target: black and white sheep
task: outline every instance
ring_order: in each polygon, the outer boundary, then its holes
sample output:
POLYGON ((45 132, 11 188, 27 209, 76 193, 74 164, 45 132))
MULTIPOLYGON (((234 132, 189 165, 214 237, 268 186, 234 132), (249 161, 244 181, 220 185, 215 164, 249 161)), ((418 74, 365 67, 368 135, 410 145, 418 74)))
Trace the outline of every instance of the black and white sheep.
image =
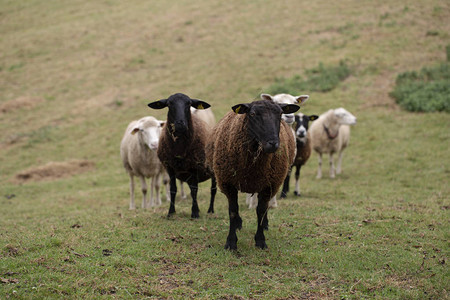
POLYGON ((192 202, 191 218, 199 218, 199 210, 197 201, 198 183, 211 179, 212 180, 210 205, 208 210, 209 214, 214 212, 214 200, 216 192, 216 184, 212 171, 205 166, 205 146, 210 133, 206 124, 194 115, 191 114, 190 108, 191 106, 197 109, 205 109, 211 106, 202 100, 192 99, 186 95, 181 93, 177 93, 170 96, 169 98, 156 101, 148 104, 149 108, 160 109, 168 107, 167 121, 164 126, 159 142, 158 152, 158 157, 168 172, 170 179, 170 189, 171 199, 168 217, 175 212, 175 199, 177 190, 176 183, 176 179, 187 182, 191 190, 192 202))
MULTIPOLYGON (((296 168, 295 175, 295 187, 294 194, 300 196, 300 190, 299 179, 301 167, 307 162, 311 154, 311 141, 310 134, 308 130, 309 122, 317 119, 319 117, 316 115, 305 115, 301 113, 295 114, 295 126, 294 130, 296 137, 296 156, 292 168, 295 167, 296 168)), ((285 179, 281 194, 281 198, 285 198, 289 190, 289 185, 291 169, 290 169, 285 179)))
POLYGON ((149 116, 131 122, 128 126, 121 141, 120 152, 124 168, 130 176, 130 209, 135 209, 134 194, 134 176, 140 177, 143 196, 142 208, 147 208, 154 205, 161 205, 160 190, 160 180, 164 175, 165 171, 160 161, 157 156, 158 143, 162 127, 164 122, 158 120, 153 117, 149 116), (147 187, 146 178, 151 178, 150 201, 147 198, 147 187), (156 199, 153 198, 153 190, 156 190, 156 199))
POLYGON ((237 249, 237 241, 236 230, 242 228, 242 220, 239 215, 238 198, 238 191, 246 193, 258 193, 258 205, 256 209, 258 222, 255 238, 256 246, 262 249, 267 247, 263 230, 268 228, 268 221, 267 216, 269 200, 276 194, 284 179, 295 155, 295 142, 290 128, 281 118, 282 113, 292 113, 298 110, 300 106, 285 104, 277 104, 271 101, 259 100, 251 103, 239 104, 232 107, 233 112, 226 114, 214 128, 206 149, 207 155, 207 164, 213 169, 219 188, 228 197, 230 225, 225 249, 237 249))
POLYGON ((342 171, 342 158, 344 149, 348 146, 350 137, 350 125, 356 124, 356 117, 343 108, 339 108, 335 109, 331 109, 318 117, 320 118, 313 122, 309 130, 312 142, 312 147, 319 155, 317 178, 322 178, 322 154, 329 153, 330 163, 330 177, 334 178, 336 174, 340 174, 342 171), (337 169, 335 171, 335 166, 333 156, 336 152, 338 155, 337 169))

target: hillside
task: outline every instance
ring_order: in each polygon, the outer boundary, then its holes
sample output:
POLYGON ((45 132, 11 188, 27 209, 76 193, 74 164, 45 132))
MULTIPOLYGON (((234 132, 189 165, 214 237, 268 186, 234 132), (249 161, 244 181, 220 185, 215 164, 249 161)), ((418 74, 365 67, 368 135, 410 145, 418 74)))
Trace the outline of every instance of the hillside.
MULTIPOLYGON (((445 49, 450 42, 450 2, 441 0, 393 1, 216 1, 84 1, 32 1, 1 1, 0 12, 0 226, 0 259, 7 263, 0 265, 0 298, 10 297, 15 293, 28 299, 33 286, 37 297, 97 297, 102 294, 181 298, 186 295, 210 298, 248 297, 309 298, 448 298, 449 215, 450 133, 450 115, 446 113, 410 113, 400 109, 390 96, 397 74, 445 61, 445 49), (128 211, 128 177, 123 170, 119 156, 119 144, 127 123, 149 114, 164 120, 166 111, 148 110, 147 103, 180 92, 210 103, 218 120, 235 104, 254 100, 280 77, 291 77, 322 64, 333 66, 344 60, 352 70, 350 76, 330 92, 301 91, 311 96, 301 111, 307 114, 319 114, 331 108, 344 107, 358 117, 358 123, 352 130, 351 144, 344 156, 344 174, 335 180, 316 180, 317 157, 314 153, 302 172, 304 197, 297 199, 292 195, 269 215, 271 229, 267 236, 269 251, 259 251, 253 247, 255 212, 246 210, 244 201, 240 201, 245 227, 239 234, 240 254, 231 254, 223 250, 228 223, 225 195, 218 193, 218 207, 215 216, 206 216, 208 182, 200 190, 201 220, 189 220, 189 201, 179 202, 174 220, 163 219, 169 204, 147 211, 128 211), (104 249, 112 250, 113 256, 101 255, 104 249)), ((327 157, 324 163, 324 175, 328 174, 327 157)))

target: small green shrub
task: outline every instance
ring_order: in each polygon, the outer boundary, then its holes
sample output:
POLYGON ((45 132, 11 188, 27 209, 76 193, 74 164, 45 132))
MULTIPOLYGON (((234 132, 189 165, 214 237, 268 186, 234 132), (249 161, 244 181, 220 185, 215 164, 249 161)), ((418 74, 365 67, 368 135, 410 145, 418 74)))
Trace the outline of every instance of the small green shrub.
POLYGON ((315 68, 309 69, 305 71, 307 79, 303 79, 300 75, 296 75, 290 78, 276 78, 274 83, 266 91, 271 94, 285 93, 294 94, 298 94, 305 91, 328 92, 334 89, 339 83, 347 78, 351 73, 350 69, 344 61, 342 61, 336 66, 325 66, 321 63, 315 68))
POLYGON ((409 111, 420 112, 434 112, 439 111, 450 112, 450 63, 443 63, 435 67, 427 68, 423 68, 420 72, 414 71, 402 73, 397 76, 395 89, 390 94, 400 106, 409 111))

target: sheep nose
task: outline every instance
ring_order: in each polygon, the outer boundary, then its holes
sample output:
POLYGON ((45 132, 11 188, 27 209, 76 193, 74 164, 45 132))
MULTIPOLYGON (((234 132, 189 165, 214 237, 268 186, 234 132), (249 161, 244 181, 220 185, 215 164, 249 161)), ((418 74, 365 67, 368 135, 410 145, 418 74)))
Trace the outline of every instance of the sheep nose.
POLYGON ((152 150, 156 150, 158 147, 158 142, 153 142, 151 143, 150 144, 150 149, 152 150))
POLYGON ((277 141, 269 141, 264 145, 263 149, 265 153, 273 153, 277 150, 279 146, 279 142, 277 141))
POLYGON ((292 124, 294 122, 295 118, 293 114, 283 114, 283 118, 286 123, 288 124, 292 124))
POLYGON ((176 121, 175 124, 175 131, 183 133, 187 131, 187 127, 185 122, 183 121, 176 121))

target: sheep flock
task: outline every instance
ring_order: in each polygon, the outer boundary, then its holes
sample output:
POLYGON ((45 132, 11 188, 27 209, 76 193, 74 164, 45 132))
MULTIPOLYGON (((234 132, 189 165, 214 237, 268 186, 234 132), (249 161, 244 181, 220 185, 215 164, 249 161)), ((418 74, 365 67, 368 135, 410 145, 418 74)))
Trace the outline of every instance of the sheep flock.
POLYGON ((301 167, 306 164, 313 151, 317 153, 319 164, 316 179, 322 178, 322 154, 328 154, 330 161, 330 179, 342 172, 343 151, 348 147, 350 138, 350 125, 356 124, 356 117, 343 108, 331 109, 320 115, 296 113, 309 97, 308 95, 293 96, 288 94, 269 95, 261 93, 261 100, 236 104, 216 123, 214 114, 207 102, 193 98, 181 93, 176 93, 167 98, 149 103, 148 107, 156 110, 167 109, 167 120, 159 120, 149 115, 129 123, 122 138, 120 150, 123 166, 130 179, 130 198, 129 209, 135 209, 134 176, 140 179, 143 198, 141 207, 145 209, 155 206, 161 205, 161 183, 165 186, 166 199, 170 202, 168 217, 176 213, 175 204, 177 193, 177 180, 180 185, 181 199, 185 198, 183 183, 187 183, 192 200, 191 218, 199 218, 200 212, 197 197, 199 183, 211 179, 210 199, 208 213, 213 214, 217 186, 228 200, 229 231, 224 249, 237 250, 237 230, 242 229, 242 219, 239 214, 238 193, 247 193, 247 203, 251 209, 256 207, 257 219, 257 228, 254 238, 256 247, 262 249, 267 248, 264 231, 269 229, 268 214, 269 208, 277 207, 276 196, 281 187, 281 198, 288 197, 291 169, 296 167, 294 195, 300 196, 299 176, 301 167), (150 193, 149 197, 146 179, 151 178, 150 193), (337 168, 334 161, 334 154, 338 155, 337 168))

